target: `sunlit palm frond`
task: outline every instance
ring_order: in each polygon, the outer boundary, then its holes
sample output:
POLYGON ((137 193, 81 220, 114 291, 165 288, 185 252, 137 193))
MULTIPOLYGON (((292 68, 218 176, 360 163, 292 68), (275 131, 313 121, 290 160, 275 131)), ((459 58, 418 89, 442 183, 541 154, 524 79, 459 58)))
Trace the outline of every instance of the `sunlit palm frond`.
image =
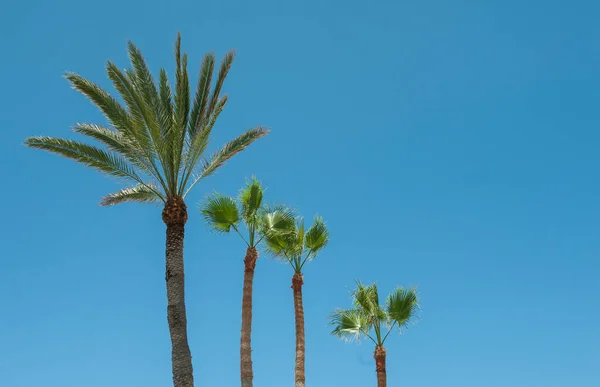
POLYGON ((364 336, 369 336, 369 330, 371 329, 372 325, 368 317, 359 309, 350 309, 344 310, 338 309, 334 314, 330 316, 330 323, 334 328, 331 333, 331 334, 350 342, 355 341, 359 341, 364 336))
POLYGON ((219 151, 212 156, 211 159, 204 163, 201 172, 201 177, 203 178, 210 175, 232 157, 243 150, 253 142, 258 139, 268 134, 270 130, 260 127, 251 129, 228 143, 219 151))
POLYGON ((355 307, 360 309, 371 318, 378 321, 386 321, 385 311, 380 307, 379 302, 378 290, 376 284, 370 285, 364 285, 357 281, 357 287, 352 295, 355 303, 355 307))
POLYGON ((38 136, 40 137, 31 137, 26 140, 26 145, 30 147, 44 150, 61 155, 65 157, 73 159, 110 175, 121 178, 126 178, 141 183, 141 179, 128 162, 122 157, 112 152, 108 152, 98 148, 77 141, 48 137, 38 136))
POLYGON ((295 226, 296 215, 295 211, 285 206, 279 205, 280 206, 265 207, 262 213, 260 223, 262 229, 261 231, 263 235, 278 236, 283 236, 294 232, 295 226))
POLYGON ((115 99, 107 92, 99 86, 75 73, 69 72, 65 76, 74 88, 83 94, 99 108, 114 127, 124 134, 136 139, 137 135, 135 125, 133 119, 125 109, 121 106, 119 102, 115 99))
POLYGON ((256 225, 258 219, 257 215, 262 206, 262 203, 264 191, 260 182, 253 177, 241 191, 239 197, 239 201, 241 205, 241 214, 247 226, 256 225))
POLYGON ((207 106, 209 99, 211 82, 215 61, 215 56, 212 54, 205 54, 201 67, 196 93, 188 127, 189 136, 194 137, 200 128, 204 125, 207 118, 207 106))
POLYGON ((224 57, 221 63, 214 89, 210 97, 210 100, 207 109, 206 116, 208 117, 212 115, 218 103, 220 97, 220 93, 225 79, 230 69, 232 64, 235 57, 235 52, 230 50, 224 57))
POLYGON ((214 194, 209 196, 202 205, 201 210, 206 221, 213 230, 217 232, 230 232, 232 227, 236 227, 240 220, 238 207, 235 199, 218 194, 214 194))
POLYGON ((100 204, 104 206, 109 206, 126 202, 130 202, 151 203, 166 200, 158 192, 155 187, 149 184, 145 185, 140 184, 133 187, 123 189, 115 193, 103 197, 100 204))
POLYGON ((316 254, 326 246, 329 240, 329 233, 327 228, 324 222, 322 217, 316 217, 313 224, 306 233, 305 238, 304 244, 307 249, 309 249, 310 255, 314 257, 316 254))
POLYGON ((415 317, 419 307, 418 304, 418 297, 415 289, 406 289, 398 286, 388 297, 386 304, 386 309, 389 320, 396 323, 399 328, 404 328, 411 319, 415 317))

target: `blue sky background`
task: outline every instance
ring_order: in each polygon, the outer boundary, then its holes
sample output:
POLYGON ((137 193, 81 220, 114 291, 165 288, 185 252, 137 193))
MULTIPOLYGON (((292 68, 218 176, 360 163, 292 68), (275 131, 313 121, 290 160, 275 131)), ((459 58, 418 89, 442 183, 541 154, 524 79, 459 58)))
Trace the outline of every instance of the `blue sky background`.
MULTIPOLYGON (((371 344, 349 345, 329 336, 327 317, 335 307, 347 307, 354 279, 377 281, 383 294, 397 285, 418 286, 422 307, 419 322, 404 335, 388 338, 389 386, 436 387, 596 387, 600 385, 600 261, 600 181, 600 26, 597 22, 600 6, 595 1, 418 1, 372 2, 296 1, 134 2, 107 0, 102 2, 38 1, 6 3, 0 15, 2 43, 0 113, 3 213, 0 294, 0 385, 8 387, 163 387, 171 384, 164 276, 164 229, 158 206, 126 205, 105 209, 98 205, 100 197, 120 185, 67 159, 23 147, 27 135, 73 136, 68 129, 77 122, 104 122, 97 110, 65 82, 64 71, 75 71, 109 88, 104 69, 105 59, 127 67, 126 42, 130 38, 141 48, 154 72, 163 65, 173 74, 172 47, 177 31, 181 31, 194 81, 204 52, 213 50, 220 57, 232 47, 238 55, 224 89, 231 98, 214 133, 215 147, 255 124, 271 127, 273 132, 199 186, 190 197, 186 245, 187 301, 191 347, 198 386, 237 386, 243 244, 235 235, 211 235, 196 210, 196 203, 213 190, 233 195, 253 173, 268 187, 268 201, 290 203, 308 217, 321 213, 331 230, 331 245, 304 270, 307 343, 307 379, 310 387, 362 387, 376 384, 371 344)), ((256 272, 253 344, 256 386, 269 387, 293 384, 294 334, 290 268, 261 256, 256 272)))

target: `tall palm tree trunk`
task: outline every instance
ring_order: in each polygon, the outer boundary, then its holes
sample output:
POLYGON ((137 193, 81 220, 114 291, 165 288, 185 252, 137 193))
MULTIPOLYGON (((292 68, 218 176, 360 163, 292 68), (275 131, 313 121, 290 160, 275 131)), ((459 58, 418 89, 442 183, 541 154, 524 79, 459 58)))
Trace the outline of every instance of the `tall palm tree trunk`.
POLYGON ((387 382, 386 381, 386 350, 382 345, 378 345, 375 349, 374 357, 376 364, 377 380, 377 387, 386 387, 387 382))
POLYGON ((292 286, 294 298, 295 323, 296 335, 296 347, 295 370, 295 387, 305 387, 305 342, 304 319, 304 315, 302 293, 303 277, 301 273, 294 273, 292 280, 292 286))
POLYGON ((168 303, 167 310, 168 322, 172 346, 172 370, 174 387, 190 387, 194 386, 191 354, 188 343, 187 332, 187 323, 184 292, 184 272, 183 249, 185 225, 187 218, 187 211, 185 203, 180 199, 169 199, 165 205, 162 215, 163 220, 166 225, 166 282, 168 303))
POLYGON ((252 353, 251 344, 252 312, 253 282, 256 263, 258 257, 258 253, 255 247, 251 246, 247 248, 244 263, 244 278, 243 287, 242 310, 242 317, 241 336, 240 351, 241 387, 253 387, 252 353))

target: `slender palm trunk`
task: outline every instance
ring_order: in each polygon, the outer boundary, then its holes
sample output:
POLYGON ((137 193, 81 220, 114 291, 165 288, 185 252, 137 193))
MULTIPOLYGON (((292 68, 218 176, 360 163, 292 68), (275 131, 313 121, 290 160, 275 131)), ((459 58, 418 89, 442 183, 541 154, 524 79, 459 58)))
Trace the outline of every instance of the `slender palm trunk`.
POLYGON ((381 345, 375 347, 374 358, 376 363, 377 383, 377 387, 386 387, 386 349, 381 345))
POLYGON ((303 277, 301 273, 294 273, 292 280, 292 286, 294 298, 295 325, 296 333, 296 347, 295 370, 295 387, 305 387, 305 342, 304 319, 304 315, 302 293, 303 277))
POLYGON ((258 253, 255 247, 252 246, 247 248, 246 255, 244 261, 244 280, 243 287, 242 310, 241 342, 240 347, 241 387, 253 387, 253 381, 252 356, 251 341, 253 282, 256 263, 258 257, 258 253))
POLYGON ((190 387, 194 386, 191 354, 188 343, 187 332, 187 323, 184 292, 184 272, 183 249, 185 225, 187 218, 187 211, 185 203, 180 199, 169 199, 165 205, 162 215, 163 220, 166 225, 166 282, 168 303, 167 310, 168 322, 172 346, 172 363, 173 383, 174 387, 190 387))

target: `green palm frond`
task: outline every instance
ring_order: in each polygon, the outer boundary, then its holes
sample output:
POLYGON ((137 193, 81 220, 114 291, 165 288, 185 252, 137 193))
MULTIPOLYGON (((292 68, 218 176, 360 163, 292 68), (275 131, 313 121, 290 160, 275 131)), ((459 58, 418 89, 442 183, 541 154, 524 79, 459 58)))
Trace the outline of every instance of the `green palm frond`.
POLYGON ((73 88, 77 90, 83 94, 98 107, 113 126, 118 130, 124 134, 132 137, 136 137, 136 131, 134 122, 132 118, 125 109, 121 106, 119 102, 111 96, 106 91, 96 84, 84 78, 77 74, 69 72, 65 76, 71 84, 73 88))
POLYGON ((76 141, 71 140, 39 136, 41 137, 31 137, 26 140, 26 145, 35 148, 40 149, 59 154, 65 157, 73 159, 89 166, 116 177, 130 179, 137 182, 141 182, 140 178, 131 166, 127 162, 124 158, 114 153, 105 151, 95 147, 76 141))
POLYGON ((156 188, 149 184, 145 185, 140 184, 133 187, 123 189, 115 193, 103 197, 100 204, 104 206, 109 206, 126 202, 154 203, 160 201, 165 201, 164 197, 157 193, 156 188))
POLYGON ((285 206, 274 206, 272 207, 266 207, 262 213, 260 223, 262 227, 262 234, 266 236, 268 235, 273 236, 283 236, 292 233, 295 227, 296 214, 295 211, 285 206))
POLYGON ((235 52, 230 50, 224 57, 221 63, 216 83, 212 93, 210 97, 209 105, 207 107, 207 111, 206 115, 211 116, 218 103, 221 89, 235 57, 235 52))
POLYGON ((264 191, 260 182, 253 177, 241 191, 239 196, 239 200, 241 205, 241 210, 242 216, 246 225, 251 226, 255 225, 258 220, 257 216, 262 206, 264 191))
POLYGON ((372 324, 367 316, 359 309, 350 309, 346 310, 337 310, 334 314, 330 316, 330 325, 333 325, 334 329, 332 330, 331 334, 348 341, 359 341, 363 335, 371 338, 368 333, 371 328, 372 324))
POLYGON ((239 223, 240 219, 238 207, 235 199, 218 194, 214 194, 206 199, 201 208, 203 214, 206 221, 213 230, 217 232, 230 232, 232 228, 236 228, 239 223))
POLYGON ((194 137, 198 131, 204 124, 207 118, 207 104, 209 100, 210 88, 215 61, 215 56, 212 54, 207 54, 204 58, 201 67, 195 99, 190 118, 188 130, 190 137, 194 137))
POLYGON ((269 130, 261 127, 257 127, 249 130, 235 139, 226 144, 223 148, 212 156, 211 159, 205 162, 202 167, 201 174, 202 177, 206 177, 210 175, 232 157, 242 151, 254 141, 268 134, 269 130))
POLYGON ((329 240, 329 233, 327 228, 322 218, 323 217, 316 217, 314 222, 312 226, 307 230, 305 237, 305 246, 309 251, 311 256, 314 257, 321 250, 326 246, 329 240))
POLYGON ((399 328, 403 328, 413 318, 414 318, 418 310, 418 297, 415 289, 405 289, 401 287, 397 287, 388 297, 386 304, 386 310, 390 323, 396 323, 399 328))
POLYGON ((357 288, 352 294, 356 308, 360 309, 371 318, 376 321, 385 321, 386 319, 385 311, 379 306, 379 298, 377 286, 376 284, 370 285, 364 285, 357 281, 357 288))

